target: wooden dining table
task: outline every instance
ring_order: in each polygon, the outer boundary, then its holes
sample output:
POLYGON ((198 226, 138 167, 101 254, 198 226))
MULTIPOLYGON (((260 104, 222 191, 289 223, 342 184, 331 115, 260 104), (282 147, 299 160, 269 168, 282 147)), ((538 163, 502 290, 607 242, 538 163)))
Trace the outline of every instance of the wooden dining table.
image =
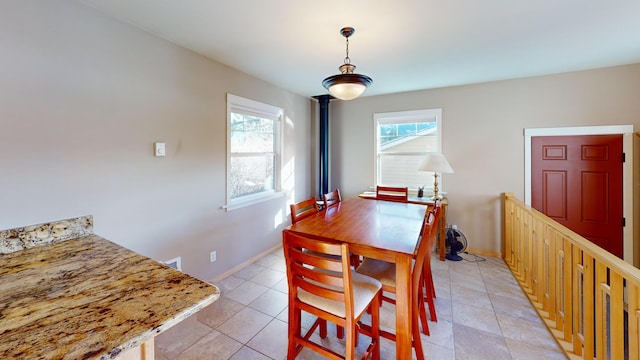
MULTIPOLYGON (((446 198, 440 199, 441 207, 440 219, 439 223, 438 248, 437 246, 440 261, 445 261, 446 255, 445 253, 446 249, 446 234, 448 199, 446 198)), ((429 197, 418 197, 414 195, 408 195, 408 202, 411 203, 426 205, 433 207, 436 201, 429 197)), ((366 191, 359 194, 359 198, 374 200, 376 199, 376 191, 366 191)))
POLYGON ((404 203, 378 200, 366 200, 358 198, 351 198, 341 201, 337 206, 331 207, 288 227, 284 230, 331 241, 348 244, 350 251, 362 256, 396 263, 396 359, 411 359, 412 349, 411 343, 412 338, 411 327, 412 316, 410 302, 411 296, 411 277, 412 263, 427 206, 419 204, 404 203))

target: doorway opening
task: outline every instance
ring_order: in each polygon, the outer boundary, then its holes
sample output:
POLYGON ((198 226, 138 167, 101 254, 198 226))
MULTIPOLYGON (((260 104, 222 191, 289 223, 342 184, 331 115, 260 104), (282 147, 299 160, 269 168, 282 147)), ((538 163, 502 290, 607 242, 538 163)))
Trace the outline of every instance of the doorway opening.
POLYGON ((565 136, 598 135, 608 135, 621 134, 623 137, 623 151, 626 156, 623 166, 623 217, 627 220, 623 232, 623 246, 624 260, 629 263, 637 265, 634 256, 637 250, 633 241, 634 228, 633 219, 633 201, 634 197, 633 186, 633 125, 620 125, 616 126, 598 126, 576 127, 544 128, 524 129, 525 143, 525 203, 531 207, 532 201, 532 185, 531 181, 532 171, 532 137, 541 136, 565 136))

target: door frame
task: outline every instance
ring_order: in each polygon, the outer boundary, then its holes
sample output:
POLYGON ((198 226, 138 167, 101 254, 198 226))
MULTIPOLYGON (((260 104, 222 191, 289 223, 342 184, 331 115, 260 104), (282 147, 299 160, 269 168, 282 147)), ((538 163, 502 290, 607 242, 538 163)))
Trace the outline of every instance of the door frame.
POLYGON ((534 136, 564 136, 597 135, 610 135, 619 134, 623 135, 623 151, 625 154, 625 161, 623 164, 623 217, 627 220, 623 232, 623 251, 624 261, 633 265, 635 252, 633 238, 634 231, 633 200, 635 197, 633 186, 633 166, 634 162, 633 157, 633 138, 634 132, 633 125, 614 125, 610 126, 595 126, 573 127, 543 128, 534 128, 524 129, 525 145, 524 153, 525 171, 525 204, 531 206, 531 138, 534 136))

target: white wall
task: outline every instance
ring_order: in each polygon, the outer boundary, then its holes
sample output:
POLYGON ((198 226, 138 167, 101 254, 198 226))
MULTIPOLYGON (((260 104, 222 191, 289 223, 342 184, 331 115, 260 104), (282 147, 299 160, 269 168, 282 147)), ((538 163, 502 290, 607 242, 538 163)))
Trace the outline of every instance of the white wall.
POLYGON ((281 242, 282 221, 287 221, 287 199, 292 197, 291 188, 295 184, 297 201, 311 194, 310 104, 308 99, 278 88, 101 14, 79 3, 59 0, 3 0, 0 4, 0 230, 88 214, 93 215, 97 234, 155 259, 167 260, 181 255, 183 270, 206 281, 281 242), (226 92, 282 107, 286 118, 283 161, 286 165, 287 197, 227 213, 220 208, 225 203, 226 92), (153 158, 153 141, 167 142, 166 158, 153 158), (217 263, 211 264, 208 260, 211 250, 217 250, 217 263))
POLYGON ((524 201, 524 128, 631 124, 640 131, 640 64, 594 70, 438 89, 362 98, 347 102, 335 101, 331 102, 332 170, 332 186, 339 187, 345 196, 355 196, 375 183, 374 164, 374 113, 435 108, 443 108, 443 151, 454 170, 455 174, 443 174, 441 188, 448 193, 449 204, 448 223, 457 225, 468 238, 470 247, 496 253, 501 251, 501 220, 500 195, 504 192, 511 192, 524 201))

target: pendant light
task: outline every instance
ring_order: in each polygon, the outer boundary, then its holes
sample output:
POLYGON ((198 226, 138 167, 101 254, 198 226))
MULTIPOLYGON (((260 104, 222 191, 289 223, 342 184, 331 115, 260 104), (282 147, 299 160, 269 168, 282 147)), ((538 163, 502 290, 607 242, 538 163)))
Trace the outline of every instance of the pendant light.
POLYGON ((355 29, 351 27, 345 27, 340 30, 341 35, 346 38, 346 56, 344 60, 344 64, 339 67, 341 74, 330 76, 323 80, 323 86, 335 97, 342 100, 351 100, 356 98, 362 94, 366 89, 373 82, 371 78, 365 75, 357 74, 354 73, 356 66, 351 64, 349 56, 349 37, 354 34, 355 29))

